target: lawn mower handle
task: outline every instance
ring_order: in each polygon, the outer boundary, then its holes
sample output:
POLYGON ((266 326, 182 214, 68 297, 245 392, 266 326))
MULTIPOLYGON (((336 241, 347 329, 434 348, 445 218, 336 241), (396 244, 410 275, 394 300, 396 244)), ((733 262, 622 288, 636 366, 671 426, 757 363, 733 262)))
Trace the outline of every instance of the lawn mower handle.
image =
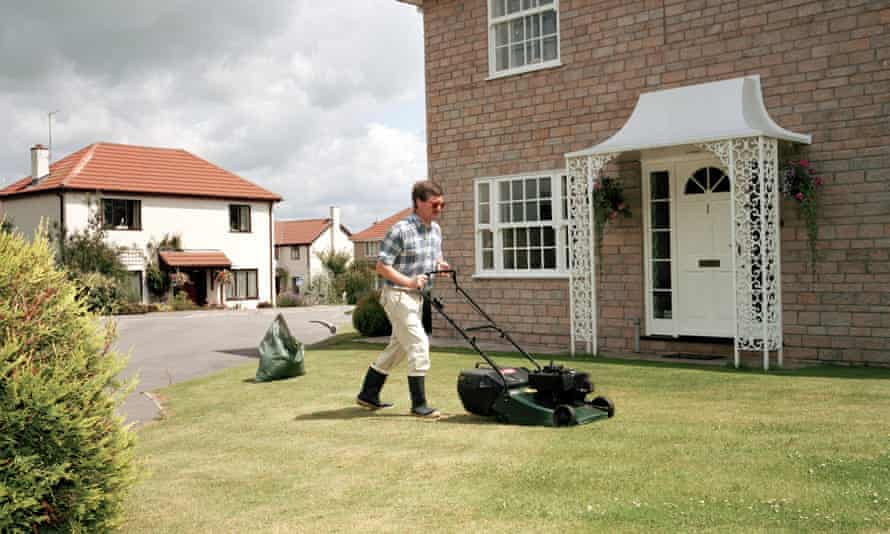
MULTIPOLYGON (((471 328, 475 330, 490 329, 498 333, 500 337, 508 341, 539 370, 543 369, 535 359, 512 339, 508 333, 496 325, 494 321, 470 296, 457 282, 457 272, 453 269, 442 269, 424 273, 428 278, 432 275, 439 274, 450 274, 456 289, 489 324, 471 328)), ((475 341, 475 337, 471 338, 466 332, 471 329, 463 329, 443 311, 444 306, 438 298, 432 297, 427 290, 425 293, 430 299, 433 306, 464 338, 485 360, 496 371, 503 381, 505 388, 508 384, 496 363, 478 347, 475 341)))

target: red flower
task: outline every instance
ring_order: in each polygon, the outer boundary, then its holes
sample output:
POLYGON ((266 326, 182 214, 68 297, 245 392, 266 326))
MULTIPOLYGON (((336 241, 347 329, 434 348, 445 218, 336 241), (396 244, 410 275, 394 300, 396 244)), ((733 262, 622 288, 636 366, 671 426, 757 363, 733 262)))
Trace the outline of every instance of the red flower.
POLYGON ((802 167, 809 167, 809 161, 804 159, 799 161, 799 165, 802 167))
POLYGON ((803 193, 802 192, 798 192, 795 196, 795 198, 799 201, 803 201, 805 197, 803 193))
POLYGON ((815 177, 814 180, 814 184, 817 186, 821 186, 823 183, 823 181, 821 177, 815 177))

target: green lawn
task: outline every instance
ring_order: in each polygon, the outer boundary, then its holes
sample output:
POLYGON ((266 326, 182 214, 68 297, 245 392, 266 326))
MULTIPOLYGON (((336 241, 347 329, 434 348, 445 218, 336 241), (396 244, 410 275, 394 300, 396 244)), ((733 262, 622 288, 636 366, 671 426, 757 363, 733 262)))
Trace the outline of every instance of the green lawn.
MULTIPOLYGON (((250 384, 257 361, 206 378, 170 387, 161 392, 168 400, 169 416, 140 429, 138 451, 147 472, 129 497, 124 532, 701 532, 795 531, 800 532, 887 532, 890 523, 890 371, 877 369, 811 369, 777 373, 596 360, 575 361, 571 365, 591 373, 599 394, 610 396, 618 408, 615 418, 573 428, 511 427, 465 414, 455 390, 457 373, 479 359, 466 351, 435 352, 427 389, 431 403, 452 416, 437 423, 410 418, 406 378, 397 372, 384 389, 383 399, 396 402, 396 408, 374 414, 354 406, 353 399, 367 366, 380 347, 345 343, 306 351, 306 376, 272 383, 250 384)), ((501 357, 503 364, 520 364, 520 359, 501 357)))

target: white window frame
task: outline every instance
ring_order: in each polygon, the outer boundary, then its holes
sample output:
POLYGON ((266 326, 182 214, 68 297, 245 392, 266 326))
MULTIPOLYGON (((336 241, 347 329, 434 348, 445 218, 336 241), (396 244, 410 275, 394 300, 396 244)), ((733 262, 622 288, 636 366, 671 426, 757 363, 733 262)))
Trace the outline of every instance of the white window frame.
POLYGON ((473 189, 475 264, 474 278, 568 278, 568 266, 565 252, 567 228, 569 223, 568 214, 564 212, 562 204, 563 195, 562 177, 566 175, 565 169, 553 170, 525 173, 515 175, 475 178, 473 189), (556 259, 556 269, 504 269, 503 264, 503 247, 501 229, 527 227, 552 227, 555 233, 556 259), (504 223, 499 221, 498 206, 501 183, 520 179, 524 180, 534 178, 550 178, 551 190, 551 221, 529 221, 504 223), (492 231, 494 263, 493 269, 483 269, 482 231, 492 231), (479 190, 481 184, 489 184, 488 223, 480 223, 479 218, 480 207, 479 190))
MULTIPOLYGON (((559 0, 552 0, 552 4, 540 5, 536 7, 527 9, 521 9, 517 12, 495 18, 492 8, 492 2, 497 0, 486 0, 488 15, 488 40, 489 74, 488 80, 545 69, 561 66, 561 27, 559 13, 559 0), (501 24, 532 15, 537 15, 552 10, 556 13, 556 58, 538 63, 528 64, 518 67, 510 68, 500 71, 496 70, 496 27, 501 24)), ((543 42, 541 53, 543 59, 543 42)))
POLYGON ((238 269, 231 269, 233 277, 231 283, 226 285, 226 293, 225 297, 227 301, 234 301, 257 300, 259 293, 259 282, 258 269, 254 268, 238 269), (254 294, 250 293, 250 278, 253 278, 254 294), (242 288, 240 279, 242 275, 246 278, 243 282, 247 286, 242 288))
POLYGON ((376 258, 379 251, 379 242, 373 241, 364 242, 364 253, 365 257, 372 258, 376 258))

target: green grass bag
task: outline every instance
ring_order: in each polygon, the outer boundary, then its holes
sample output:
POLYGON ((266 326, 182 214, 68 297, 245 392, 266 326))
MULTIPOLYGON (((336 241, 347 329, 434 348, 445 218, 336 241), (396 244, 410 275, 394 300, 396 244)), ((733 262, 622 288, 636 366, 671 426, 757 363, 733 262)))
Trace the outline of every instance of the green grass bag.
POLYGON ((278 314, 270 326, 259 346, 260 363, 256 373, 256 381, 261 382, 289 378, 305 374, 304 363, 304 346, 292 336, 282 315, 278 314))

